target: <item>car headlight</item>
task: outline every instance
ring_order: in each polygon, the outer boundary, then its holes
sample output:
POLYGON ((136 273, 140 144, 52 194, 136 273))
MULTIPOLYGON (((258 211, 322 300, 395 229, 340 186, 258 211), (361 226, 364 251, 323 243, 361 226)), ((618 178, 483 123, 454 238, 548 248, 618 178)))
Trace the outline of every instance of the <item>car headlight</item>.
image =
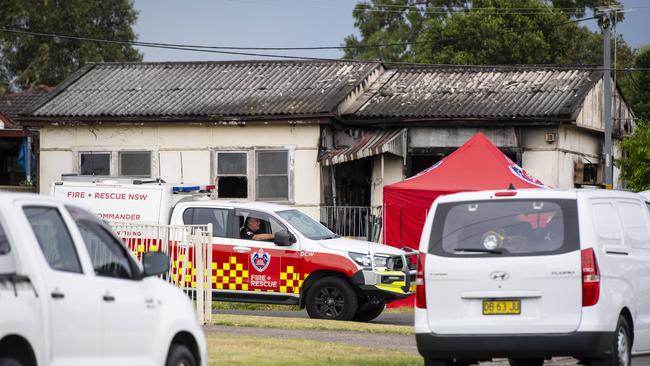
POLYGON ((374 256, 373 261, 374 267, 378 269, 384 269, 388 271, 392 271, 394 267, 394 262, 393 258, 386 256, 374 256))
POLYGON ((372 264, 371 258, 370 255, 366 254, 351 252, 347 253, 353 261, 359 265, 365 268, 371 268, 372 264))

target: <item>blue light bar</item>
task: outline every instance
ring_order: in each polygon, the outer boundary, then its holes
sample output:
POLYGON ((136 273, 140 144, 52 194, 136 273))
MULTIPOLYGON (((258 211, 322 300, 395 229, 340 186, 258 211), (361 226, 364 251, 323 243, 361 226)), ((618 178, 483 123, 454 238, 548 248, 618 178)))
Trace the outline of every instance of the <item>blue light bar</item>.
POLYGON ((200 186, 175 186, 173 187, 172 188, 173 192, 189 192, 198 191, 200 188, 200 186))

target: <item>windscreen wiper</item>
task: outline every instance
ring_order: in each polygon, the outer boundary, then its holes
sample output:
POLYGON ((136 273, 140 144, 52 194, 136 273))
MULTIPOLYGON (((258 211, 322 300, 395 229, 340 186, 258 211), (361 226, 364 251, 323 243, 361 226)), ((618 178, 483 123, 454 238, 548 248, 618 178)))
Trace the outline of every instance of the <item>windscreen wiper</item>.
POLYGON ((497 249, 477 248, 458 248, 454 249, 455 252, 476 253, 480 253, 499 254, 503 254, 503 249, 497 249))

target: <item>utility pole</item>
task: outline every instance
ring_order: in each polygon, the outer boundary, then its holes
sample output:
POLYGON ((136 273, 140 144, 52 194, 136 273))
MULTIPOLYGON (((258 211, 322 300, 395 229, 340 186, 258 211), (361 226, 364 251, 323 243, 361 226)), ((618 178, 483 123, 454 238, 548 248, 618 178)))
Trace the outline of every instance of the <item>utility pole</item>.
POLYGON ((612 115, 611 106, 612 91, 611 80, 612 76, 611 69, 611 28, 614 27, 616 14, 622 10, 622 6, 597 7, 597 12, 601 17, 601 27, 603 34, 603 79, 604 109, 603 113, 604 135, 604 152, 605 167, 604 176, 606 189, 613 189, 613 171, 612 136, 612 115))

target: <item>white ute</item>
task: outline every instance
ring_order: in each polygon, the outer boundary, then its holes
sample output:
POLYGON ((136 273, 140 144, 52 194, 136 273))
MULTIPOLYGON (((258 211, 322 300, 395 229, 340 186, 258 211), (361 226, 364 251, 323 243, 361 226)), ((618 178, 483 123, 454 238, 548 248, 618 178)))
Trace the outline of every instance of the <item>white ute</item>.
POLYGON ((420 243, 420 255, 416 278, 415 326, 417 346, 427 365, 467 365, 499 357, 509 358, 511 365, 542 365, 545 359, 556 356, 568 356, 580 359, 584 365, 630 366, 632 355, 650 353, 650 205, 643 196, 629 192, 601 190, 572 190, 530 189, 456 194, 441 197, 435 201, 427 218, 420 243))
POLYGON ((20 194, 0 194, 0 366, 71 365, 207 365, 205 338, 189 300, 181 291, 162 281, 156 275, 167 271, 170 261, 164 253, 146 253, 142 266, 135 261, 109 227, 90 213, 73 204, 41 196, 20 194))

